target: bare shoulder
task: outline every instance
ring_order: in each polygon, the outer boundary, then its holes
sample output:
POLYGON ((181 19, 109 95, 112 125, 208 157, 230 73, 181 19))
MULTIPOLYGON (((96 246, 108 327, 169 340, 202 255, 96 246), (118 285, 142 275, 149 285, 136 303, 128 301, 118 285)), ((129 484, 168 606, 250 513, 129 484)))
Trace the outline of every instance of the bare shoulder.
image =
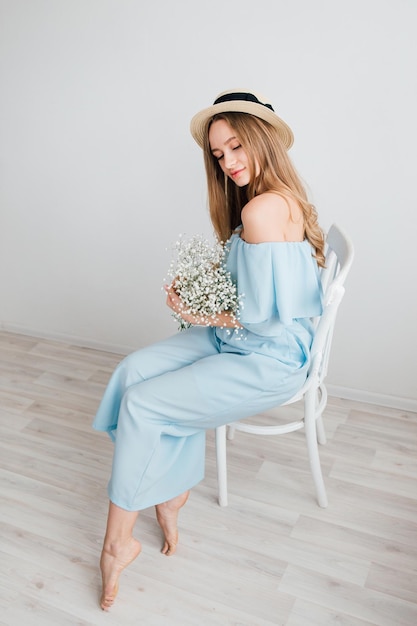
POLYGON ((243 237, 247 243, 253 243, 289 241, 302 241, 304 232, 302 213, 300 208, 295 200, 290 198, 285 198, 273 192, 267 192, 257 196, 247 203, 242 210, 241 216, 243 228, 243 237))

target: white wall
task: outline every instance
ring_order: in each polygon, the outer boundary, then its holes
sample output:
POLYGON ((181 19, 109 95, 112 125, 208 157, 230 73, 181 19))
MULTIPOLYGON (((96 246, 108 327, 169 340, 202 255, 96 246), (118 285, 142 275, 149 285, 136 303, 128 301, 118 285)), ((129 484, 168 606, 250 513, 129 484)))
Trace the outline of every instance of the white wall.
POLYGON ((414 0, 262 0, 158 1, 146 3, 140 0, 0 0, 0 89, 0 322, 2 328, 126 351, 175 332, 176 326, 165 306, 161 288, 170 258, 167 248, 179 233, 211 233, 207 211, 202 155, 188 133, 189 119, 225 88, 246 87, 268 95, 281 116, 292 126, 296 139, 291 154, 310 191, 326 229, 334 220, 349 232, 356 246, 356 259, 338 321, 329 378, 332 388, 343 395, 408 408, 417 408, 414 359, 416 340, 415 148, 417 99, 415 70, 417 5, 414 0))

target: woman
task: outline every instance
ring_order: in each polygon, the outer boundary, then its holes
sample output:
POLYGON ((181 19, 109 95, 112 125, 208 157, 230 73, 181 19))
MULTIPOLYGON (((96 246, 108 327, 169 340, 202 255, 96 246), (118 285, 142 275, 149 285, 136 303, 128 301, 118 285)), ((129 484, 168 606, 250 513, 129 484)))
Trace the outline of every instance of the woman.
POLYGON ((167 305, 193 325, 190 329, 128 356, 116 369, 105 392, 94 423, 95 429, 107 431, 115 442, 113 465, 109 488, 109 514, 100 565, 103 582, 101 606, 106 611, 114 603, 121 571, 139 555, 141 545, 132 535, 139 510, 155 505, 157 518, 164 535, 163 554, 173 555, 178 541, 177 522, 178 511, 186 503, 190 489, 204 477, 205 430, 256 414, 288 400, 303 384, 307 373, 312 335, 310 318, 321 314, 321 296, 318 269, 324 262, 324 242, 314 207, 308 202, 305 192, 287 154, 293 140, 292 132, 265 101, 251 93, 230 91, 221 94, 212 106, 198 113, 191 122, 191 133, 204 152, 211 219, 219 240, 228 241, 227 266, 244 301, 239 320, 223 311, 208 328, 205 318, 185 313, 181 300, 171 286, 166 286, 167 305))

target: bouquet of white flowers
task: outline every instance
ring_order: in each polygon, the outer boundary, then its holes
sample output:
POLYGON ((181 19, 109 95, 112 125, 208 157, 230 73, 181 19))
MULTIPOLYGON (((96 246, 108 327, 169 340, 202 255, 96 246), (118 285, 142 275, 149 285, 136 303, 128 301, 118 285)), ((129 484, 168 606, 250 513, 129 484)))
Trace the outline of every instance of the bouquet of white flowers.
MULTIPOLYGON (((180 236, 173 247, 177 252, 176 259, 172 260, 168 272, 172 286, 184 304, 184 312, 188 314, 195 314, 203 317, 205 323, 209 325, 215 321, 217 315, 224 311, 228 312, 232 318, 238 320, 240 299, 237 293, 237 289, 225 267, 225 256, 226 252, 223 244, 219 242, 212 245, 199 234, 186 241, 180 236)), ((178 313, 172 313, 178 322, 181 330, 190 327, 190 323, 184 321, 178 313)))

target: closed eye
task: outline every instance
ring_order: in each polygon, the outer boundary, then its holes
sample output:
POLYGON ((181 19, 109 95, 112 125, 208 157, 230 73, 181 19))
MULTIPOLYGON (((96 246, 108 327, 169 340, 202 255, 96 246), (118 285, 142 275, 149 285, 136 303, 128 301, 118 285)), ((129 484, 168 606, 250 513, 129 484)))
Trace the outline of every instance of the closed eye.
MULTIPOLYGON (((224 158, 224 154, 219 155, 215 155, 213 154, 217 161, 219 161, 224 158)), ((232 148, 230 148, 234 151, 240 149, 242 147, 241 144, 239 144, 232 148)))

